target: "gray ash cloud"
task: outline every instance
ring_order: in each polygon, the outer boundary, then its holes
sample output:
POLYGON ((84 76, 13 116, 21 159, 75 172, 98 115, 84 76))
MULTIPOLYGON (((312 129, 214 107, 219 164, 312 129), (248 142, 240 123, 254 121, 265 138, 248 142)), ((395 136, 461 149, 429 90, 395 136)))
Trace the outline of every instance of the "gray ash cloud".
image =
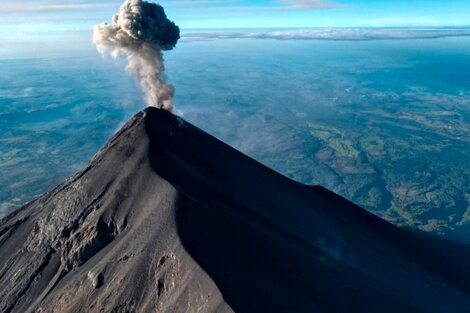
POLYGON ((180 37, 180 31, 178 26, 168 19, 161 5, 140 0, 126 0, 119 12, 113 16, 111 24, 105 23, 94 26, 93 41, 101 54, 109 53, 114 57, 127 57, 128 63, 126 70, 138 80, 146 95, 146 99, 149 106, 160 107, 172 111, 173 105, 174 87, 166 82, 163 75, 164 69, 164 63, 162 51, 173 49, 180 37))

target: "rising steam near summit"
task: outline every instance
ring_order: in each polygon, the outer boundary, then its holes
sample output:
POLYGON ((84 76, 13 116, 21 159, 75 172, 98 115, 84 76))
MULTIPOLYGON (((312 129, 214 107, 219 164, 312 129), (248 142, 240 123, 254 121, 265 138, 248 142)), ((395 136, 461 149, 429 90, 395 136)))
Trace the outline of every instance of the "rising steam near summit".
POLYGON ((171 111, 173 106, 174 87, 166 82, 163 75, 164 69, 164 63, 162 51, 173 49, 180 37, 180 31, 178 26, 167 18, 162 5, 139 0, 126 0, 119 12, 113 16, 111 24, 105 23, 94 26, 93 41, 101 54, 109 53, 114 57, 126 57, 128 61, 126 70, 138 80, 145 93, 148 105, 165 109, 171 111))

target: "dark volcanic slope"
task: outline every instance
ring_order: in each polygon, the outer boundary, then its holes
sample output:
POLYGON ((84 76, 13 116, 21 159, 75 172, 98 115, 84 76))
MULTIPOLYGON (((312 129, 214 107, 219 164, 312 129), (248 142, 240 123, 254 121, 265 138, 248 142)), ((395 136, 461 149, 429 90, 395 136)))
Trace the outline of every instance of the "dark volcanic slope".
POLYGON ((0 223, 0 312, 232 312, 470 312, 470 249, 394 227, 321 187, 309 187, 294 182, 272 171, 167 112, 150 108, 136 116, 110 141, 85 170, 0 223))

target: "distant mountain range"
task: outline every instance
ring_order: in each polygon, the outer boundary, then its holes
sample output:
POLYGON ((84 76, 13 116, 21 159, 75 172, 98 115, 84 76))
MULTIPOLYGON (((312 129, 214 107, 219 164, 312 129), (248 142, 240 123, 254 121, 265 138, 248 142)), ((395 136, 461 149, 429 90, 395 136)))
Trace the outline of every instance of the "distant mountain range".
POLYGON ((321 186, 305 186, 282 176, 166 111, 149 107, 135 116, 109 141, 84 170, 0 222, 0 312, 336 312, 467 312, 470 307, 470 248, 392 225, 321 186))

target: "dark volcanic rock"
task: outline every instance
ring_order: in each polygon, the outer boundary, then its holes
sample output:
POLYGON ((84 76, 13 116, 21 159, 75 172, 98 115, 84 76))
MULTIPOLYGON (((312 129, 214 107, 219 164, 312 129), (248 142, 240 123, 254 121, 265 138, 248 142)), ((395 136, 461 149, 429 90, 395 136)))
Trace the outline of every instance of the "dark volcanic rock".
POLYGON ((308 187, 285 178, 165 111, 150 108, 137 115, 116 134, 85 170, 0 222, 0 312, 355 312, 467 312, 470 305, 470 248, 398 228, 389 224, 322 187, 308 187))

